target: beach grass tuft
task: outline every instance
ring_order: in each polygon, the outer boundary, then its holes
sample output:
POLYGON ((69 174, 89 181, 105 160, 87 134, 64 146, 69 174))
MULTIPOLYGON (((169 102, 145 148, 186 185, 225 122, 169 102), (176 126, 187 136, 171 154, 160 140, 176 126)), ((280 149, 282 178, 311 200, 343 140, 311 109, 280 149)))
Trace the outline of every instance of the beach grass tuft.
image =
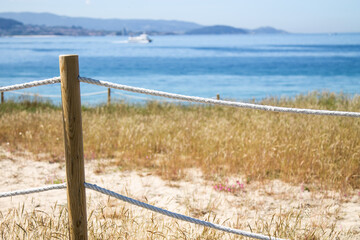
MULTIPOLYGON (((132 104, 121 102, 107 106, 83 107, 82 115, 83 121, 84 153, 86 160, 109 159, 109 164, 114 164, 123 170, 129 169, 136 170, 146 169, 154 172, 164 178, 174 180, 182 178, 187 168, 200 168, 207 179, 211 180, 241 175, 246 177, 247 181, 263 181, 276 179, 295 184, 305 184, 310 191, 331 189, 343 191, 360 188, 360 118, 319 116, 272 112, 195 104, 176 104, 153 102, 142 104, 132 104)), ((10 151, 27 151, 38 154, 38 160, 55 161, 64 161, 62 114, 60 107, 37 99, 28 99, 23 101, 9 101, 0 105, 0 144, 10 151)), ((360 112, 360 97, 326 92, 313 92, 306 95, 301 95, 294 98, 270 98, 262 100, 261 104, 290 107, 360 112)))
MULTIPOLYGON (((89 239, 210 239, 251 239, 249 238, 241 238, 236 235, 172 219, 159 214, 150 213, 146 210, 135 210, 120 202, 115 209, 109 199, 108 203, 104 202, 95 206, 88 206, 89 211, 88 216, 88 233, 89 239)), ((68 213, 66 207, 60 205, 54 204, 50 211, 46 212, 36 208, 30 210, 24 205, 0 213, 0 236, 4 239, 69 239, 68 233, 69 229, 68 218, 68 213)), ((232 224, 219 221, 215 214, 210 213, 205 216, 206 220, 218 224, 228 225, 231 227, 251 232, 261 233, 268 236, 279 237, 286 239, 338 239, 341 237, 349 238, 353 237, 353 232, 340 232, 335 230, 335 225, 328 225, 319 222, 316 227, 302 222, 303 214, 301 211, 284 211, 272 215, 269 220, 263 219, 257 220, 254 224, 250 224, 245 221, 240 220, 232 224)))

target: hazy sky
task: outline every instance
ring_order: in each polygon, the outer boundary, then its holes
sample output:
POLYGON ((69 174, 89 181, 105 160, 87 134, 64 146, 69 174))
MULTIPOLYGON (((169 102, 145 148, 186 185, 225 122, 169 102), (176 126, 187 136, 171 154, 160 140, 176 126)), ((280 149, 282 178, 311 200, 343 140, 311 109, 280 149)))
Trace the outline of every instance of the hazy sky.
POLYGON ((16 12, 26 11, 37 12, 47 12, 69 16, 77 16, 103 18, 146 19, 184 20, 206 25, 222 24, 246 28, 254 28, 262 26, 271 26, 292 32, 305 32, 309 33, 316 32, 360 32, 360 0, 125 0, 7 0, 0 0, 0 12, 5 12, 9 11, 16 12))

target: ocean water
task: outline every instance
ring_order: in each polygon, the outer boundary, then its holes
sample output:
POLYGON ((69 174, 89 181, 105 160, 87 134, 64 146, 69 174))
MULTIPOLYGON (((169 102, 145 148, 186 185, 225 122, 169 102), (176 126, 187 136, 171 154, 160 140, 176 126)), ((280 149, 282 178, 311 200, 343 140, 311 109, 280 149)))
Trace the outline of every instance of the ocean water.
MULTIPOLYGON (((62 54, 79 54, 80 75, 97 79, 128 85, 202 97, 215 97, 218 93, 222 98, 246 101, 253 99, 260 100, 267 97, 291 97, 317 90, 322 91, 341 92, 352 95, 360 93, 360 34, 314 35, 288 34, 290 35, 235 35, 183 36, 153 36, 152 44, 128 44, 125 37, 10 37, 0 38, 0 86, 4 86, 59 76, 58 57, 62 54)), ((60 86, 57 84, 22 90, 18 92, 36 93, 40 95, 57 95, 50 99, 56 103, 60 103, 60 86)), ((114 91, 113 97, 130 101, 139 101, 143 98, 154 98, 146 96, 118 91, 114 91)), ((100 95, 84 96, 81 102, 91 104, 106 102, 106 93, 100 95)), ((105 88, 82 83, 81 88, 82 94, 104 91, 105 88)), ((15 93, 5 93, 5 98, 16 97, 15 93)))

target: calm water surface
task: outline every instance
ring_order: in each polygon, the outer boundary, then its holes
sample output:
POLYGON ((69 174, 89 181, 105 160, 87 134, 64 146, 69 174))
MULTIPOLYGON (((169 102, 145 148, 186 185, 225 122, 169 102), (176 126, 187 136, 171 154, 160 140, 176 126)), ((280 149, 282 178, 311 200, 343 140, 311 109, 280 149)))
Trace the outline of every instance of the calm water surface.
MULTIPOLYGON (((341 34, 337 35, 255 35, 187 36, 154 36, 152 44, 128 44, 125 37, 30 37, 0 38, 0 85, 4 86, 13 84, 59 76, 58 56, 62 54, 78 54, 80 61, 80 75, 107 81, 182 94, 206 97, 214 97, 219 93, 221 97, 240 100, 259 99, 271 96, 280 97, 290 97, 316 90, 326 90, 336 92, 343 92, 351 95, 360 93, 360 34, 341 34)), ((60 95, 60 87, 51 85, 20 91, 42 94, 60 95)), ((100 103, 106 101, 106 94, 96 96, 83 96, 83 103, 100 103)), ((81 83, 82 94, 107 90, 104 88, 81 83)), ((136 101, 128 96, 116 95, 120 99, 136 101)), ((6 93, 6 97, 14 97, 14 93, 6 93)), ((133 97, 140 96, 130 93, 124 93, 133 97)), ((55 102, 60 102, 59 98, 51 98, 55 102)))

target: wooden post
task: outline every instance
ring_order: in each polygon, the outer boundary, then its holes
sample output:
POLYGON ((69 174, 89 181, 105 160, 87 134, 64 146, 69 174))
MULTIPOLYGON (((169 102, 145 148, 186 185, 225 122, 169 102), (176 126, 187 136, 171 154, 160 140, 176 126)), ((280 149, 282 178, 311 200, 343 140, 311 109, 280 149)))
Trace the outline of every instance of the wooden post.
POLYGON ((5 103, 4 102, 4 92, 1 92, 1 104, 5 103))
POLYGON ((216 98, 218 99, 216 100, 220 100, 220 94, 217 94, 216 98))
POLYGON ((112 89, 108 88, 108 92, 107 105, 109 106, 111 103, 111 90, 112 89))
POLYGON ((86 198, 84 185, 85 179, 84 165, 83 148, 82 123, 81 112, 80 85, 78 78, 79 74, 78 55, 60 55, 59 59, 61 82, 61 87, 63 114, 64 137, 65 149, 66 170, 67 182, 67 193, 70 234, 70 239, 73 240, 88 239, 87 232, 86 198))

